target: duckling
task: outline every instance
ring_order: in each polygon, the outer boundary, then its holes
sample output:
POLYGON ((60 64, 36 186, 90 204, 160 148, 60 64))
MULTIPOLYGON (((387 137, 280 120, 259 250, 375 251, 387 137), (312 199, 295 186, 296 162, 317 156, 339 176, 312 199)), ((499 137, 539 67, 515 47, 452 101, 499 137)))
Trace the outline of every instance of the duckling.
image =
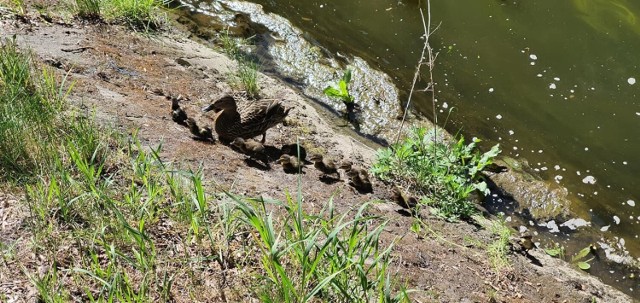
POLYGON ((373 188, 372 187, 372 183, 370 182, 368 173, 365 169, 357 168, 353 168, 352 162, 348 161, 344 161, 340 164, 340 168, 344 170, 349 178, 350 184, 354 186, 358 190, 364 192, 371 192, 373 188))
POLYGON ((280 165, 282 165, 285 172, 290 173, 295 173, 299 172, 303 168, 303 164, 297 157, 284 154, 275 162, 282 164, 280 165))
POLYGON ((236 137, 231 143, 231 145, 236 147, 243 153, 252 156, 263 154, 265 149, 263 144, 260 143, 250 139, 246 140, 240 137, 236 137))
POLYGON ((181 99, 181 95, 176 98, 171 98, 172 100, 171 112, 172 118, 173 121, 181 125, 186 125, 187 115, 185 111, 181 108, 179 104, 179 100, 181 99))
POLYGON ((215 140, 214 136, 213 135, 213 130, 211 127, 207 126, 206 126, 200 129, 200 138, 201 138, 208 141, 214 142, 215 140))
POLYGON ((400 186, 395 186, 393 192, 393 197, 396 203, 403 208, 409 210, 413 213, 414 213, 418 204, 418 201, 416 197, 407 195, 400 186))
POLYGON ((339 166, 339 168, 345 170, 345 172, 347 172, 351 170, 353 165, 351 161, 345 160, 344 162, 343 160, 339 166))
POLYGON ((532 240, 532 235, 531 235, 527 233, 527 234, 522 235, 518 242, 521 246, 522 250, 527 251, 531 250, 531 249, 535 248, 535 245, 533 241, 532 240))
POLYGON ((217 114, 214 127, 216 132, 220 138, 229 141, 239 137, 246 139, 262 135, 262 138, 260 142, 264 144, 266 137, 266 131, 284 120, 291 109, 283 106, 279 100, 273 99, 256 101, 239 109, 236 101, 233 96, 227 95, 216 101, 212 104, 202 109, 204 112, 214 110, 217 114))
POLYGON ((299 160, 304 161, 305 161, 306 157, 306 149, 302 146, 296 143, 292 143, 292 144, 283 145, 281 149, 281 153, 285 154, 298 157, 299 160))
POLYGON ((207 127, 200 128, 197 124, 195 120, 192 118, 187 118, 186 121, 187 126, 188 126, 190 131, 197 139, 201 140, 210 141, 214 141, 213 133, 211 128, 207 126, 207 127))
POLYGON ((338 178, 340 177, 336 165, 334 161, 319 154, 314 154, 310 156, 310 160, 314 162, 314 167, 322 172, 327 175, 329 175, 336 174, 338 178))
POLYGON ((350 184, 355 187, 358 191, 365 192, 372 192, 372 184, 369 179, 367 172, 363 173, 364 170, 358 169, 352 169, 346 173, 350 180, 350 184))
POLYGON ((357 168, 353 168, 353 165, 351 161, 347 160, 345 160, 340 164, 339 168, 344 170, 348 173, 349 171, 353 169, 358 171, 361 174, 368 179, 369 177, 368 171, 365 169, 357 168))

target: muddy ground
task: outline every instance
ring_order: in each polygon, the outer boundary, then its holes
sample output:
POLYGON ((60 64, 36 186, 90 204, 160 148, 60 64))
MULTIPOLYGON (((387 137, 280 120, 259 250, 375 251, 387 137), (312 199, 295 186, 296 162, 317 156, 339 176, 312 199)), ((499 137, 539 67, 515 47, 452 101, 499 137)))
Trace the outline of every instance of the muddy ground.
MULTIPOLYGON (((200 108, 225 93, 238 93, 228 80, 237 65, 219 51, 188 38, 189 34, 174 29, 147 36, 116 25, 49 22, 37 16, 27 20, 6 15, 0 22, 0 34, 3 38, 16 35, 19 47, 31 49, 38 61, 55 69, 61 74, 68 73, 76 83, 70 98, 76 108, 86 113, 94 110, 101 123, 128 132, 138 129, 143 144, 148 147, 163 146, 162 158, 184 168, 203 166, 205 180, 217 183, 239 194, 284 199, 285 191, 296 193, 297 181, 300 177, 305 203, 318 209, 331 198, 341 211, 356 208, 367 201, 375 201, 373 212, 390 220, 383 234, 384 245, 398 240, 393 251, 395 271, 413 292, 411 297, 417 302, 592 302, 633 302, 631 298, 537 249, 532 250, 529 257, 515 251, 509 254, 510 267, 499 271, 494 270, 487 256, 486 245, 496 239, 490 233, 478 226, 467 223, 450 223, 431 217, 425 218, 431 230, 423 238, 408 230, 412 222, 391 199, 390 187, 374 179, 374 193, 360 194, 343 181, 331 182, 320 181, 321 174, 309 164, 302 175, 286 174, 272 159, 267 166, 252 160, 219 142, 212 144, 194 140, 187 129, 171 121, 169 97, 181 95, 186 99, 181 103, 186 111, 202 125, 213 124, 213 116, 201 113, 200 108), (541 263, 534 266, 532 259, 541 263)), ((330 124, 323 118, 325 114, 293 89, 264 75, 259 78, 262 98, 284 98, 284 104, 292 109, 286 123, 268 131, 266 145, 277 155, 277 148, 299 139, 309 152, 319 152, 337 159, 349 159, 361 166, 369 166, 374 156, 374 150, 330 124)), ((14 241, 25 244, 23 222, 25 215, 19 208, 20 192, 0 194, 0 232, 3 244, 14 241)), ((0 297, 9 302, 35 302, 37 292, 16 264, 0 264, 0 297)), ((248 300, 232 296, 213 296, 207 302, 238 301, 248 300)), ((32 254, 24 254, 23 265, 36 266, 41 262, 32 254)), ((176 290, 175 299, 179 302, 191 302, 190 297, 184 297, 176 290)), ((224 289, 237 287, 233 285, 222 285, 224 289)))

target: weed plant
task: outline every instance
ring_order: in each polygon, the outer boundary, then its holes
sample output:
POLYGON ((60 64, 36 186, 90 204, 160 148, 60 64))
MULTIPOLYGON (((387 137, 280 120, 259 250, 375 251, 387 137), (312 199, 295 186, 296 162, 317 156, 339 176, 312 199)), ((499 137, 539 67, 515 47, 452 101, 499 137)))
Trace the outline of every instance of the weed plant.
POLYGON ((485 195, 487 186, 479 173, 500 153, 499 146, 495 145, 487 153, 480 153, 477 149, 478 138, 467 145, 462 137, 456 142, 452 143, 447 142, 442 139, 435 139, 435 131, 428 131, 424 128, 416 128, 411 131, 410 135, 401 142, 385 149, 380 149, 377 154, 377 159, 372 168, 374 174, 383 180, 407 185, 423 194, 420 204, 428 204, 435 208, 436 214, 448 220, 468 219, 474 212, 475 208, 469 200, 470 194, 476 190, 485 195))
POLYGON ((93 20, 101 18, 101 0, 75 0, 76 4, 77 15, 81 18, 88 19, 93 19, 93 20))
POLYGON ((354 102, 354 97, 350 93, 348 87, 351 80, 351 70, 346 70, 343 75, 338 84, 338 87, 327 86, 323 91, 325 95, 332 98, 336 98, 342 101, 346 105, 352 105, 354 102))
POLYGON ((10 0, 10 9, 16 14, 21 16, 25 15, 26 11, 24 0, 10 0))
POLYGON ((242 220, 253 229, 254 241, 259 248, 264 279, 269 282, 258 292, 262 302, 307 302, 318 300, 325 302, 408 302, 407 292, 403 290, 392 297, 392 278, 389 271, 390 253, 392 246, 384 248, 379 246, 379 237, 387 222, 377 223, 378 218, 365 215, 368 204, 362 205, 352 216, 349 212, 338 214, 331 201, 317 214, 308 214, 302 208, 302 198, 299 194, 296 200, 288 196, 286 203, 256 199, 243 199, 229 195, 242 215, 242 220), (277 220, 272 212, 268 211, 268 205, 285 208, 285 221, 277 220))
POLYGON ((242 50, 242 45, 245 45, 249 43, 250 39, 236 39, 229 35, 228 30, 219 36, 224 52, 238 62, 238 70, 234 76, 237 80, 238 84, 242 87, 250 98, 258 98, 259 96, 260 88, 258 84, 258 73, 260 69, 260 65, 257 59, 242 50))
POLYGON ((240 82, 244 88, 249 97, 253 98, 257 98, 259 95, 259 87, 257 82, 258 78, 258 64, 252 61, 249 60, 239 63, 239 68, 237 74, 240 82))
POLYGON ((51 165, 56 152, 55 143, 59 142, 59 135, 64 122, 61 113, 63 109, 62 101, 68 92, 64 87, 65 77, 62 85, 57 86, 55 74, 46 69, 36 70, 29 53, 19 52, 14 39, 5 39, 0 46, 0 114, 1 118, 0 123, 0 178, 18 181, 35 177, 42 170, 51 165))
POLYGON ((507 226, 505 219, 501 216, 495 220, 488 220, 480 215, 476 215, 472 218, 486 229, 492 233, 495 238, 493 242, 492 242, 486 247, 490 263, 496 272, 509 268, 511 265, 507 257, 510 247, 509 240, 513 233, 512 229, 507 226))
POLYGON ((75 0, 78 17, 89 19, 103 19, 109 21, 123 22, 132 28, 146 31, 159 29, 166 21, 161 12, 163 6, 167 4, 169 0, 75 0))

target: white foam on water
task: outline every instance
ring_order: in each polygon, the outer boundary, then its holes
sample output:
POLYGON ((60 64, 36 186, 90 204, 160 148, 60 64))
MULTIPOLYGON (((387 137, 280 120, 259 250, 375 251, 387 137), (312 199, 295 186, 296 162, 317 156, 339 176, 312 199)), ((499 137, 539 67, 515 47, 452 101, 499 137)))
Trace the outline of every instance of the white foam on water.
POLYGON ((582 182, 586 184, 595 184, 596 182, 596 178, 592 176, 589 175, 582 179, 582 182))

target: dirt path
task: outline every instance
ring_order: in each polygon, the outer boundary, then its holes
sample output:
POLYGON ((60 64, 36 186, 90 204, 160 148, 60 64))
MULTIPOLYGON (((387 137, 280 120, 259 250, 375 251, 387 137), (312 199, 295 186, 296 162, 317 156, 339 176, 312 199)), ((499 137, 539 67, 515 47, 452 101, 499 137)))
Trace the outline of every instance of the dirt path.
MULTIPOLYGON (((201 113, 200 108, 225 93, 234 92, 229 83, 229 73, 236 68, 235 63, 222 54, 189 39, 185 33, 169 32, 147 37, 116 26, 96 25, 55 25, 36 19, 29 23, 11 18, 0 21, 1 38, 16 35, 19 46, 32 49, 38 60, 56 69, 61 74, 68 72, 76 84, 70 98, 79 110, 89 113, 94 110, 97 118, 105 124, 130 132, 137 128, 143 144, 148 147, 163 146, 162 157, 180 167, 203 168, 205 179, 222 185, 239 194, 259 195, 283 200, 286 191, 296 193, 299 175, 285 173, 278 165, 272 162, 266 167, 220 143, 210 144, 192 139, 187 128, 171 122, 169 97, 181 95, 186 99, 181 103, 188 114, 204 125, 213 123, 211 115, 201 113)), ((490 232, 468 223, 448 223, 430 217, 426 221, 431 230, 422 238, 409 231, 413 219, 401 215, 398 206, 391 201, 390 187, 377 180, 372 194, 360 194, 343 181, 328 184, 320 180, 321 174, 310 165, 301 176, 303 197, 310 207, 319 208, 332 197, 337 207, 343 212, 375 199, 373 212, 390 220, 383 235, 384 245, 397 240, 393 253, 395 269, 408 288, 418 290, 412 295, 416 302, 594 302, 633 302, 630 298, 588 275, 568 267, 565 263, 534 250, 532 254, 543 266, 532 265, 530 259, 519 253, 509 254, 510 268, 495 272, 487 257, 486 245, 495 239, 490 232)), ((375 151, 351 137, 344 135, 325 121, 315 107, 292 89, 266 76, 261 76, 259 82, 263 98, 284 98, 284 104, 292 108, 286 126, 281 125, 268 131, 266 147, 275 149, 299 139, 309 152, 319 152, 337 159, 349 159, 363 166, 370 165, 375 151)), ((10 278, 4 264, 0 269, 0 298, 9 302, 31 302, 35 292, 32 285, 21 275, 10 278), (28 290, 18 291, 11 286, 21 284, 28 290)), ((3 242, 20 230, 20 212, 14 209, 16 198, 3 194, 0 198, 0 216, 12 213, 11 224, 2 224, 3 242)))

